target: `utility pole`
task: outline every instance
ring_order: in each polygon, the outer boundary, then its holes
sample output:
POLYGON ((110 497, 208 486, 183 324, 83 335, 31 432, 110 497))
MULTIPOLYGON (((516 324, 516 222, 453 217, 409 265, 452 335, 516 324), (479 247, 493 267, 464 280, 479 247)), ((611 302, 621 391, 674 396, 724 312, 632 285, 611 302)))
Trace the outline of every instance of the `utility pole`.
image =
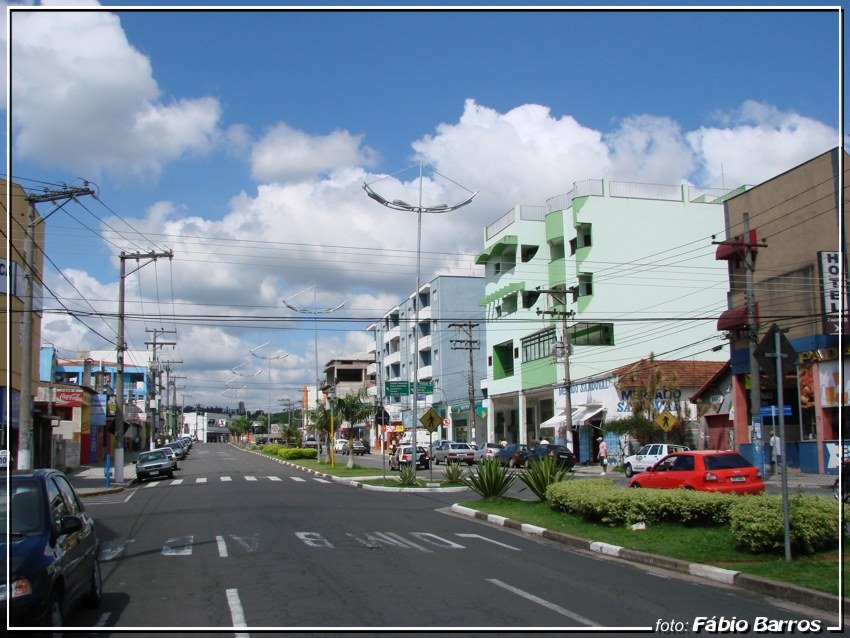
POLYGON ((115 472, 115 482, 123 484, 124 465, 124 353, 126 349, 125 334, 125 286, 126 276, 139 270, 150 262, 162 257, 173 258, 173 252, 169 251, 162 253, 151 252, 147 253, 126 253, 122 251, 119 256, 120 260, 118 330, 117 357, 116 396, 115 433, 113 440, 113 453, 115 472), (137 262, 136 269, 127 274, 126 269, 126 262, 130 258, 137 262), (138 263, 144 259, 150 260, 144 264, 138 263))
POLYGON ((470 413, 471 442, 474 444, 478 443, 476 435, 476 419, 474 398, 475 392, 474 361, 474 351, 480 350, 480 340, 473 339, 473 330, 480 324, 471 322, 466 322, 462 323, 453 323, 449 324, 449 328, 453 327, 464 334, 468 338, 462 339, 450 339, 451 350, 468 350, 469 375, 468 382, 470 413))
POLYGON ((23 252, 25 277, 24 304, 22 329, 23 333, 21 368, 21 381, 19 415, 19 427, 17 469, 33 469, 32 448, 32 368, 33 364, 32 345, 33 338, 32 331, 33 297, 34 281, 37 276, 35 265, 35 228, 68 203, 80 196, 86 195, 97 196, 85 181, 83 188, 71 187, 64 187, 60 190, 45 191, 39 194, 27 195, 26 200, 28 204, 28 221, 24 231, 24 248, 23 252), (60 202, 49 214, 43 217, 36 217, 35 203, 60 202))
MULTIPOLYGON (((562 319, 562 340, 560 344, 556 343, 553 353, 556 358, 561 354, 564 364, 565 416, 565 428, 564 445, 568 437, 571 441, 573 425, 572 418, 571 391, 570 362, 571 347, 569 339, 567 320, 574 316, 574 312, 566 310, 568 289, 544 289, 537 287, 537 292, 548 294, 553 302, 554 309, 548 310, 538 310, 537 315, 548 315, 562 319)), ((560 438, 556 435, 556 444, 560 438)))
MULTIPOLYGON (((154 440, 155 434, 158 429, 158 419, 160 404, 158 398, 160 394, 159 389, 160 369, 157 357, 157 351, 159 347, 166 345, 176 346, 176 342, 158 342, 158 336, 165 333, 176 334, 176 331, 169 331, 162 329, 146 329, 145 332, 153 334, 153 340, 144 342, 146 346, 150 346, 152 351, 151 358, 151 363, 149 367, 151 380, 152 382, 150 391, 146 393, 146 396, 153 396, 153 402, 149 401, 146 407, 146 418, 150 424, 149 432, 150 450, 155 449, 154 440), (153 409, 151 409, 151 403, 153 403, 153 409)), ((166 366, 167 371, 170 372, 170 368, 166 366)))
POLYGON ((749 355, 750 385, 750 424, 758 427, 754 434, 761 459, 761 470, 764 474, 761 422, 760 414, 761 396, 760 368, 756 356, 756 351, 758 344, 758 323, 756 315, 756 305, 753 278, 755 266, 755 248, 767 248, 767 243, 754 241, 750 231, 749 213, 743 212, 744 235, 742 239, 735 239, 717 242, 713 241, 712 244, 736 246, 744 249, 745 285, 745 295, 747 311, 747 336, 749 355))

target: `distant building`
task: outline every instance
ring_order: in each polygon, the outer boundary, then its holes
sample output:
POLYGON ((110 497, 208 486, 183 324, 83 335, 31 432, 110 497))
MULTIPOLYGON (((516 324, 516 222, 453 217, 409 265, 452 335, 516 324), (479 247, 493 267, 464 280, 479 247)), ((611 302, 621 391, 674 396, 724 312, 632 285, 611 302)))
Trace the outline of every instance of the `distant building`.
POLYGON ((432 437, 483 443, 486 435, 484 409, 485 391, 480 384, 486 377, 484 348, 483 313, 477 302, 484 291, 484 278, 440 275, 425 283, 400 304, 385 312, 381 319, 368 326, 367 330, 375 335, 375 346, 370 352, 371 360, 369 372, 374 389, 369 391, 388 413, 393 430, 402 431, 411 427, 428 408, 433 407, 446 423, 432 437), (397 388, 411 388, 414 378, 414 365, 418 380, 426 390, 420 389, 415 416, 412 395, 397 388), (418 344, 413 331, 416 303, 419 307, 418 344), (470 406, 470 351, 471 347, 474 400, 470 406), (473 432, 473 420, 478 427, 473 432))

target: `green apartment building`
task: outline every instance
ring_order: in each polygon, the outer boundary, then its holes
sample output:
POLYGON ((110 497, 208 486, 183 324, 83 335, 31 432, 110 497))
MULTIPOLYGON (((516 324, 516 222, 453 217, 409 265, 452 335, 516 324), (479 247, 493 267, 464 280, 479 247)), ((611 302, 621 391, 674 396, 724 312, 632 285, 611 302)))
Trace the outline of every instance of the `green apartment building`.
POLYGON ((725 360, 725 356, 712 348, 726 344, 716 325, 717 316, 726 309, 727 274, 714 258, 713 234, 722 239, 724 228, 723 201, 742 190, 621 182, 601 179, 577 182, 569 193, 550 198, 545 206, 517 206, 486 227, 484 249, 475 260, 485 266, 485 296, 478 300, 486 315, 487 411, 487 440, 524 443, 545 437, 571 446, 583 462, 590 453, 606 410, 585 410, 572 406, 573 428, 541 429, 541 424, 554 422, 565 413, 565 387, 596 378, 653 353, 666 359, 725 360), (569 370, 556 349, 566 329, 570 345, 569 370))

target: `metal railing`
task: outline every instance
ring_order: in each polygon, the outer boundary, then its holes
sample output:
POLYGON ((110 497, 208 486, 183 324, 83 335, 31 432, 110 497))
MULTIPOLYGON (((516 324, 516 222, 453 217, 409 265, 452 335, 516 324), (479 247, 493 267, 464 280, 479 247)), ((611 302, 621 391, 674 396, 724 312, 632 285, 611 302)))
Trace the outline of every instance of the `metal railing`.
POLYGON ((545 217, 548 211, 547 207, 534 205, 520 205, 520 220, 527 221, 545 221, 545 217))
POLYGON ((487 226, 486 231, 486 238, 489 239, 497 234, 509 226, 514 222, 515 210, 513 208, 494 222, 487 226))
POLYGON ((638 199, 647 199, 667 201, 683 201, 682 187, 678 185, 650 184, 643 183, 617 182, 612 182, 609 182, 609 193, 610 197, 638 199))
POLYGON ((604 192, 602 179, 590 179, 574 183, 574 188, 566 194, 555 196, 547 200, 546 207, 548 212, 552 212, 560 210, 567 210, 572 207, 572 202, 576 197, 591 196, 603 196, 604 192))

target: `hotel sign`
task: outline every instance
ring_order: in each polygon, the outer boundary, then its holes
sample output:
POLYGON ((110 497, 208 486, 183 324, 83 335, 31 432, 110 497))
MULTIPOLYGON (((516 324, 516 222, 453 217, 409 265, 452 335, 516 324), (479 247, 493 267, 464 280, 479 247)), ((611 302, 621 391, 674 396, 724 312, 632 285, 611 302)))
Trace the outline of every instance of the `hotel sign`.
POLYGON ((824 334, 833 335, 839 334, 841 326, 842 302, 845 325, 847 321, 847 293, 846 282, 843 291, 841 286, 842 278, 846 281, 846 272, 843 272, 840 255, 838 251, 819 251, 818 256, 820 275, 822 302, 822 325, 824 334))

